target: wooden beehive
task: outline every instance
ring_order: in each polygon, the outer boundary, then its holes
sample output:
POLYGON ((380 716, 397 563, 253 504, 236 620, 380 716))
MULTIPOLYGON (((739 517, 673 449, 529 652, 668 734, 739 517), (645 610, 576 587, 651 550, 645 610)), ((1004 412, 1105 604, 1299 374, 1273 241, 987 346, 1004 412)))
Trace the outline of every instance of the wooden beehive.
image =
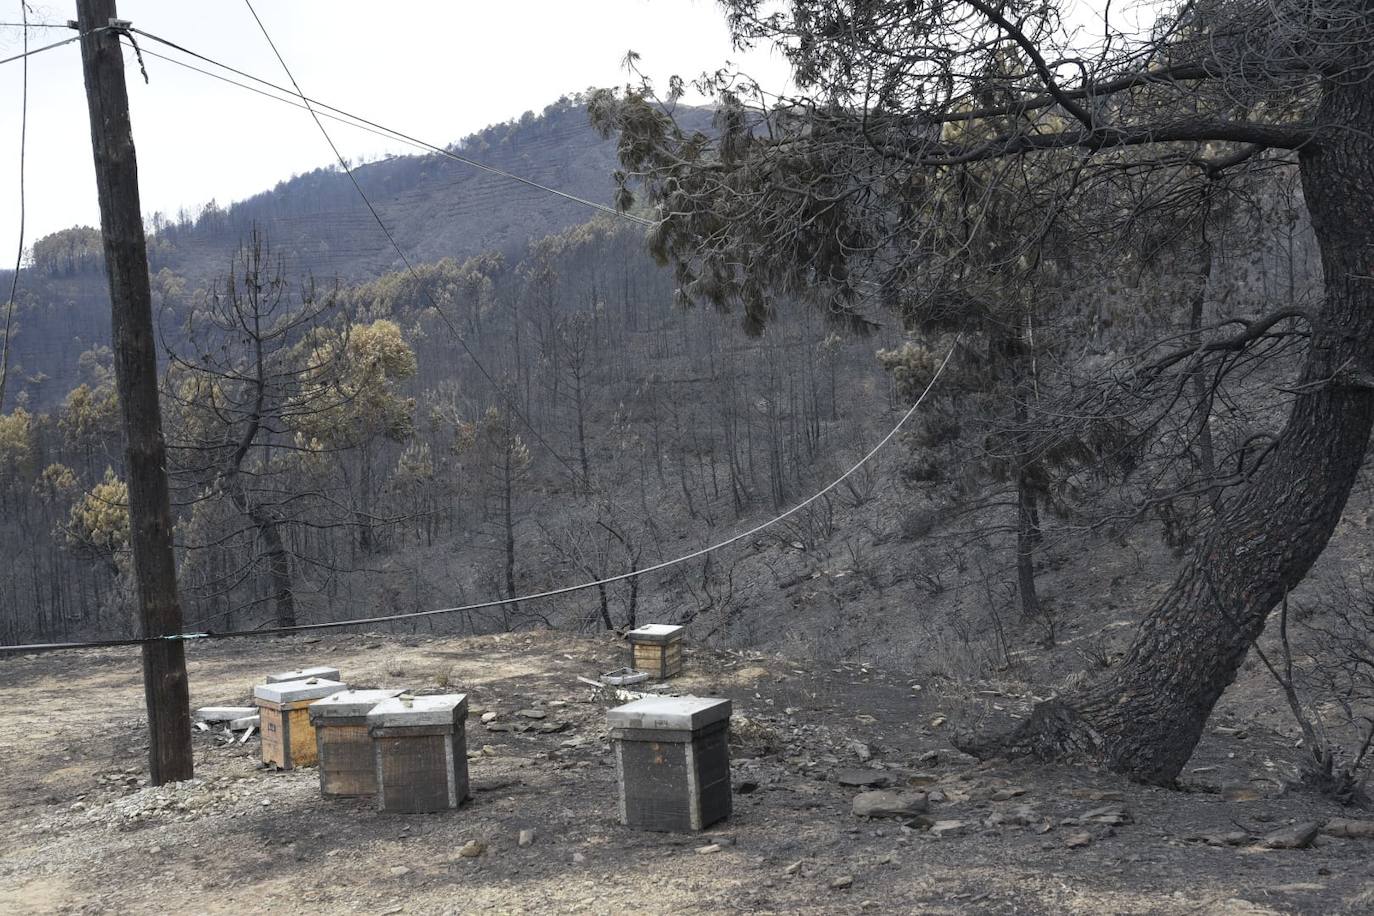
POLYGON ((318 760, 315 732, 311 724, 308 708, 313 702, 346 689, 346 685, 337 681, 314 678, 260 685, 254 687, 254 700, 259 709, 262 756, 263 762, 287 770, 300 766, 312 765, 318 760))
POLYGON ((272 674, 266 677, 265 683, 272 684, 314 678, 335 681, 342 681, 339 670, 328 666, 317 666, 272 674))
POLYGON ((379 810, 396 813, 422 813, 457 808, 469 795, 465 732, 467 709, 466 694, 410 697, 404 695, 382 701, 366 716, 372 744, 379 810))
POLYGON ((368 732, 367 715, 379 703, 403 693, 400 689, 371 689, 367 690, 345 690, 315 702, 309 708, 310 721, 315 730, 318 754, 321 794, 328 796, 370 796, 376 794, 377 786, 372 740, 368 732))
POLYGON ((682 669, 682 642, 686 627, 660 624, 648 624, 627 632, 627 637, 631 645, 631 668, 648 672, 652 677, 661 680, 676 676, 682 669))
POLYGON ((619 781, 619 822, 638 829, 677 832, 699 831, 731 815, 732 803, 728 744, 731 701, 727 699, 683 697, 648 697, 613 709, 607 714, 619 781))

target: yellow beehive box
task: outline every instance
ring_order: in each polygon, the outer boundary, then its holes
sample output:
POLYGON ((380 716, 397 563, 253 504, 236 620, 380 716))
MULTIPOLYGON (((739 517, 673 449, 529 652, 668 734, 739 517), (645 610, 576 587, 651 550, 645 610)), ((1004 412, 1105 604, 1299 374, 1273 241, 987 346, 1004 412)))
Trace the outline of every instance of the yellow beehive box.
POLYGON ((286 770, 315 764, 318 757, 315 731, 311 723, 308 708, 312 703, 345 689, 346 685, 337 681, 315 678, 259 685, 254 687, 254 700, 259 709, 262 755, 262 762, 286 770))
POLYGON ((638 670, 648 672, 652 677, 661 680, 676 676, 682 669, 682 642, 686 627, 681 626, 658 624, 648 624, 627 632, 627 637, 631 645, 631 666, 638 670))

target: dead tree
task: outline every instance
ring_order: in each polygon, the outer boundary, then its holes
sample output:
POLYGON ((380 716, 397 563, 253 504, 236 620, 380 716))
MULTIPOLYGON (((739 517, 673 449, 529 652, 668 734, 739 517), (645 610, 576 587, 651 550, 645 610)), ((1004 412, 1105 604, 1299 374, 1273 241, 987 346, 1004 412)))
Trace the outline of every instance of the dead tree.
MULTIPOLYGON (((739 42, 780 40, 794 63, 802 95, 769 103, 761 115, 745 107, 749 84, 723 76, 718 141, 676 130, 670 117, 642 91, 593 97, 593 120, 607 132, 619 132, 627 204, 638 181, 662 218, 650 242, 655 253, 676 263, 683 292, 720 305, 739 304, 754 329, 768 322, 772 290, 813 294, 837 321, 854 322, 865 282, 890 299, 930 278, 922 269, 933 215, 954 204, 947 194, 951 174, 997 159, 1026 165, 1071 150, 1087 179, 1058 205, 1071 215, 1098 178, 1148 168, 1183 183, 1264 166, 1297 168, 1322 259, 1325 297, 1303 320, 1311 331, 1284 429, 1221 511, 1162 600, 1147 614, 1124 661, 1101 682, 1039 706, 1018 732, 993 743, 1001 751, 1092 760, 1143 781, 1170 784, 1190 757, 1212 709, 1282 596, 1303 578, 1326 544, 1343 510, 1374 424, 1374 231, 1366 215, 1374 209, 1374 17, 1366 0, 1221 0, 1185 5, 1135 35, 1108 26, 1094 47, 1077 46, 1055 5, 981 0, 942 4, 800 0, 782 11, 747 0, 726 3, 739 42)), ((1216 346, 1242 350, 1262 340, 1283 316, 1263 316, 1216 346)))

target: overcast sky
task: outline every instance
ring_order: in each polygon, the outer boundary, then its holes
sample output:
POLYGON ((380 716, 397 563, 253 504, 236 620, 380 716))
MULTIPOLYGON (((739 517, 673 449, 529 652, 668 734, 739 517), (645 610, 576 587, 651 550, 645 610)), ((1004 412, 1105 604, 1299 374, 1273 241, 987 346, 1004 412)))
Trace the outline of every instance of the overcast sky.
MULTIPOLYGON (((387 4, 354 0, 256 0, 255 6, 306 94, 441 146, 590 86, 621 85, 629 78, 621 65, 629 49, 641 54, 641 67, 658 81, 674 73, 690 77, 733 60, 775 92, 785 84, 786 66, 775 52, 734 53, 719 5, 703 0, 513 0, 491 2, 415 0, 387 4)), ((307 113, 148 57, 148 85, 125 53, 144 214, 196 208, 212 198, 225 205, 332 161, 328 148, 307 113)), ((30 58, 26 246, 47 233, 76 224, 99 225, 78 45, 73 44, 30 58)), ((118 0, 119 14, 137 27, 276 83, 285 77, 242 0, 118 0)), ((21 64, 0 65, 0 265, 11 266, 18 238, 18 185, 21 64)), ((354 159, 415 150, 370 134, 326 121, 343 154, 354 159)), ((36 19, 60 23, 75 17, 75 3, 37 0, 36 19)), ((20 30, 0 27, 0 58, 19 52, 20 30)), ((68 32, 44 28, 30 32, 32 46, 62 39, 68 32)), ((0 0, 0 23, 20 20, 19 0, 0 0)), ((166 50, 145 40, 148 50, 166 50)))

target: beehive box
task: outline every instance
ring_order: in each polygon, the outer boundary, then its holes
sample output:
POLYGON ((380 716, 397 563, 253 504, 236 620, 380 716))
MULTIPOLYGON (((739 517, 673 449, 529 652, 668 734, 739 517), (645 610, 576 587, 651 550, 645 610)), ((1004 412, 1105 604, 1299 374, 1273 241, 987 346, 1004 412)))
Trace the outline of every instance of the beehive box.
POLYGON ((338 681, 315 678, 259 685, 254 688, 254 700, 259 709, 262 756, 263 762, 287 770, 300 766, 313 765, 317 759, 317 744, 308 709, 311 703, 345 689, 346 685, 338 681))
POLYGON ((310 721, 315 730, 318 754, 321 794, 328 796, 371 796, 376 794, 377 786, 372 740, 368 732, 367 715, 377 704, 404 693, 399 689, 370 689, 366 690, 345 690, 312 703, 309 708, 310 721))
POLYGON ((342 681, 339 670, 328 666, 317 666, 272 674, 267 676, 265 683, 272 684, 313 678, 336 681, 342 681))
POLYGON ((682 669, 682 642, 686 627, 660 624, 648 624, 627 632, 631 647, 631 667, 649 673, 652 677, 661 680, 676 676, 682 669))
POLYGON ((681 697, 649 697, 612 709, 607 718, 615 753, 619 790, 619 822, 638 829, 674 832, 699 831, 731 815, 732 805, 728 744, 731 703, 728 699, 681 697))
POLYGON ((372 743, 379 810, 396 813, 424 813, 456 808, 468 798, 469 788, 465 733, 467 706, 466 694, 411 697, 403 695, 379 703, 366 717, 372 743))

